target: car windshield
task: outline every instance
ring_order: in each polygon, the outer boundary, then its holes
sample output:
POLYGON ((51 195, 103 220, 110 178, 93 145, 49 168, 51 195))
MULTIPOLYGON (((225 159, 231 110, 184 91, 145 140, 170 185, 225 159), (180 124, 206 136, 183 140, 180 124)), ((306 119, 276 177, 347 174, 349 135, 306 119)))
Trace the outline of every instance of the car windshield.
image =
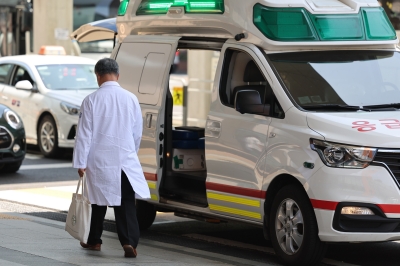
POLYGON ((383 106, 395 103, 400 103, 400 56, 398 52, 388 51, 329 51, 327 52, 305 52, 278 54, 274 54, 268 55, 268 57, 279 74, 289 93, 297 104, 306 109, 312 109, 306 107, 338 106, 343 107, 354 106, 358 107, 378 105, 383 106))
POLYGON ((70 90, 89 89, 93 89, 98 88, 97 80, 94 71, 94 65, 72 64, 61 64, 57 65, 40 65, 36 66, 42 80, 46 88, 53 90, 70 90))

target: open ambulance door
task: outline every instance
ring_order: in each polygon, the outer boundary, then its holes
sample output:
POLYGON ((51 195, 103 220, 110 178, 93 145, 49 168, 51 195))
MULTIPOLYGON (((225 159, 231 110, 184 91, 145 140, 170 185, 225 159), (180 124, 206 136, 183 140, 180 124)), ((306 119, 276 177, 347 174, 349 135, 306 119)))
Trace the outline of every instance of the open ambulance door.
MULTIPOLYGON (((140 150, 138 155, 147 181, 151 192, 151 201, 158 202, 160 198, 159 191, 164 165, 166 161, 166 151, 164 143, 165 137, 165 121, 167 96, 169 96, 169 76, 177 48, 180 37, 154 36, 128 36, 121 43, 116 44, 111 57, 119 63, 120 73, 119 84, 125 89, 136 95, 139 101, 141 107, 143 119, 143 132, 140 150)), ((83 25, 71 34, 71 38, 79 42, 84 42, 113 39, 117 36, 116 18, 112 18, 94 22, 83 25)))
POLYGON ((136 95, 140 103, 143 119, 143 132, 140 150, 138 155, 151 193, 151 202, 159 202, 160 197, 159 192, 162 177, 166 163, 166 148, 165 150, 166 128, 165 117, 167 112, 166 107, 167 101, 170 96, 169 89, 169 78, 170 72, 178 45, 179 37, 162 36, 127 36, 122 43, 117 45, 112 56, 119 63, 120 73, 119 84, 125 89, 136 95))
POLYGON ((114 40, 114 47, 117 35, 116 18, 109 18, 111 19, 106 19, 93 22, 83 25, 73 32, 70 36, 72 40, 76 40, 78 42, 86 42, 104 40, 114 40))

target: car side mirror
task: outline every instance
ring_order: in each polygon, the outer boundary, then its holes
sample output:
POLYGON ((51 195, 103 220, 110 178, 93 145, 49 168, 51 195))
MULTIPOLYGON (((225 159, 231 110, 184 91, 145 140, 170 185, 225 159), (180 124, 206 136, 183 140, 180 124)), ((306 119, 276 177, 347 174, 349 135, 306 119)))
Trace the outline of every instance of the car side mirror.
POLYGON ((243 91, 239 91, 236 93, 235 102, 235 110, 242 114, 246 113, 251 114, 256 114, 269 115, 270 105, 266 105, 262 103, 261 97, 258 91, 254 90, 241 90, 243 91))
POLYGON ((16 89, 23 90, 33 90, 33 86, 30 81, 26 80, 22 80, 22 81, 17 82, 15 86, 16 89))

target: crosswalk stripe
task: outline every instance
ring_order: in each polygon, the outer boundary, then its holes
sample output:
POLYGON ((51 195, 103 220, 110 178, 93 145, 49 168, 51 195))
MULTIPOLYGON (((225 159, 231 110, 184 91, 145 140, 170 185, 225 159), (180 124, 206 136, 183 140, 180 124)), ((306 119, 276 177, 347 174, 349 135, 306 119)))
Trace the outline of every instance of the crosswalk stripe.
POLYGON ((26 165, 22 165, 20 169, 18 170, 30 170, 47 169, 64 168, 70 168, 72 167, 72 163, 60 163, 56 164, 44 164, 26 165))
POLYGON ((25 159, 29 159, 34 160, 41 159, 45 156, 38 154, 28 154, 28 152, 25 156, 25 159))
POLYGON ((22 189, 17 191, 22 192, 33 194, 36 194, 46 196, 61 198, 67 199, 71 199, 73 194, 72 192, 68 192, 57 190, 50 189, 44 188, 37 188, 33 189, 22 189))

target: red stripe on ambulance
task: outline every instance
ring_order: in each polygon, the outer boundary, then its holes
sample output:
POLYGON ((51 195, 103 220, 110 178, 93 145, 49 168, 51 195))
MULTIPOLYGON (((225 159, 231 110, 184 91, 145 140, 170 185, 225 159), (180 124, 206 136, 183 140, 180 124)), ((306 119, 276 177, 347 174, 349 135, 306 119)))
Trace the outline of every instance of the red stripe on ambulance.
POLYGON ((216 191, 233 194, 244 196, 252 197, 256 198, 265 199, 266 195, 266 191, 258 190, 254 189, 244 188, 215 183, 209 182, 207 182, 206 185, 207 190, 211 190, 216 191))
POLYGON ((149 181, 157 181, 157 174, 147 173, 144 172, 145 179, 149 181))
POLYGON ((338 202, 328 201, 322 200, 310 199, 310 200, 312 204, 313 208, 318 209, 331 210, 335 210, 338 204, 338 202))
POLYGON ((378 207, 385 213, 400 213, 400 205, 388 204, 377 204, 378 207))

